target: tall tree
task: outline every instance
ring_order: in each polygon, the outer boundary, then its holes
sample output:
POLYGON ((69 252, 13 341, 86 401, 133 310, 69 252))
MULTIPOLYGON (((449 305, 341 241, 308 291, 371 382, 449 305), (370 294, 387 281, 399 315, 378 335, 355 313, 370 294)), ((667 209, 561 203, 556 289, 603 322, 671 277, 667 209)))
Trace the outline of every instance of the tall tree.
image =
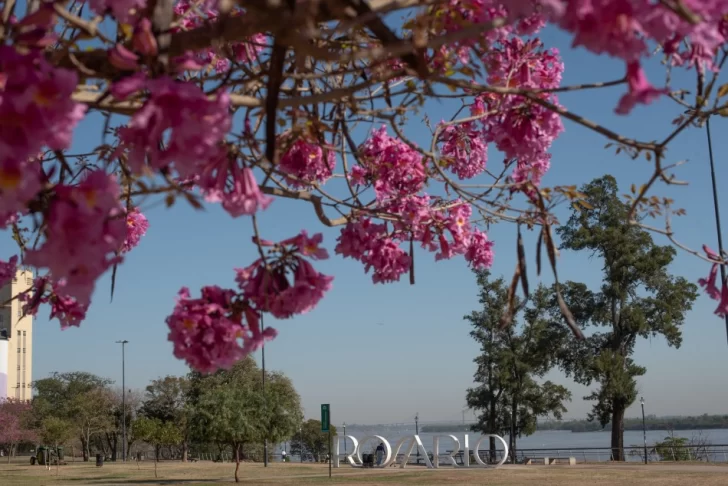
MULTIPOLYGON (((620 199, 616 180, 608 174, 585 185, 581 190, 590 209, 574 208, 568 222, 557 230, 561 238, 561 249, 587 252, 602 259, 602 284, 599 291, 591 291, 583 284, 568 282, 564 287, 565 298, 580 325, 593 327, 595 331, 583 341, 568 340, 561 357, 563 370, 584 385, 599 382, 600 388, 585 398, 596 402, 589 418, 599 420, 602 426, 612 423, 611 444, 614 460, 624 461, 623 431, 625 410, 637 397, 635 377, 644 375, 647 369, 636 364, 632 358, 637 339, 663 335, 669 346, 679 347, 682 339, 680 327, 697 296, 697 287, 683 278, 670 275, 668 268, 675 255, 673 247, 655 245, 649 233, 628 222, 629 207, 620 199)), ((557 308, 555 300, 552 307, 555 318, 557 308)))
MULTIPOLYGON (((522 322, 503 328, 500 323, 508 298, 508 290, 502 278, 491 280, 488 272, 477 272, 476 276, 480 291, 480 302, 483 308, 464 317, 474 326, 471 335, 481 346, 481 354, 475 358, 477 368, 474 378, 478 385, 468 390, 465 398, 471 408, 481 411, 478 421, 473 427, 474 431, 490 434, 509 434, 511 456, 515 461, 517 437, 535 432, 537 417, 552 415, 558 418, 567 410, 562 404, 572 396, 566 388, 548 381, 541 383, 537 380, 554 366, 558 344, 554 339, 561 336, 561 332, 553 329, 559 325, 548 319, 549 301, 549 291, 541 285, 532 296, 530 307, 525 310, 522 322)), ((490 459, 495 461, 496 449, 495 438, 490 438, 490 459)))
POLYGON ((53 373, 50 377, 33 382, 36 391, 33 401, 33 409, 35 418, 39 424, 44 419, 50 416, 66 419, 73 423, 82 446, 84 462, 89 460, 91 435, 106 429, 112 414, 111 396, 108 387, 113 381, 85 372, 70 372, 66 373, 53 373))
POLYGON ((174 424, 180 430, 182 439, 182 461, 187 462, 189 437, 189 419, 190 411, 187 403, 190 386, 190 382, 186 377, 167 376, 163 378, 155 379, 146 387, 144 400, 139 413, 146 417, 160 420, 161 422, 174 424))

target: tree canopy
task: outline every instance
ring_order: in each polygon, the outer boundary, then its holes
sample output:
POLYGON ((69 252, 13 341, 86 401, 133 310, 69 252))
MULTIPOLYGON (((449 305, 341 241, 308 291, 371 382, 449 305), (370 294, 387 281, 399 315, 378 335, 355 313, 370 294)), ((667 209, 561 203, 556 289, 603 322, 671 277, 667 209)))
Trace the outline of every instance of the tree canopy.
MULTIPOLYGON (((591 290, 581 283, 568 282, 563 285, 564 298, 582 327, 592 329, 584 341, 566 341, 559 357, 563 369, 578 382, 587 385, 597 381, 600 387, 585 399, 595 401, 591 416, 603 425, 612 424, 612 453, 615 460, 624 460, 623 443, 624 411, 637 397, 636 378, 645 374, 646 370, 632 359, 637 339, 663 336, 669 346, 679 347, 682 339, 681 327, 697 295, 697 286, 678 276, 670 275, 669 267, 675 255, 673 247, 656 245, 646 231, 629 222, 629 205, 621 200, 615 178, 608 175, 590 182, 581 188, 591 209, 575 208, 568 222, 557 230, 564 250, 587 251, 602 261, 602 284, 599 290, 591 290)), ((557 301, 551 300, 552 318, 559 320, 557 301)))
MULTIPOLYGON (((540 286, 533 294, 530 307, 523 312, 523 319, 514 325, 503 326, 503 315, 507 310, 509 291, 503 278, 492 279, 487 271, 476 273, 479 290, 479 301, 483 308, 465 316, 473 328, 470 334, 481 345, 481 354, 474 360, 477 365, 477 370, 474 376, 476 386, 467 390, 466 400, 469 407, 480 412, 478 423, 472 426, 472 430, 487 434, 510 435, 510 448, 515 460, 516 448, 516 438, 536 432, 538 417, 551 415, 559 419, 566 410, 564 402, 570 399, 571 393, 564 387, 549 381, 539 382, 540 378, 554 366, 559 346, 561 333, 553 330, 554 324, 548 317, 550 290, 540 286)), ((490 460, 495 460, 496 447, 495 438, 490 438, 490 460)))

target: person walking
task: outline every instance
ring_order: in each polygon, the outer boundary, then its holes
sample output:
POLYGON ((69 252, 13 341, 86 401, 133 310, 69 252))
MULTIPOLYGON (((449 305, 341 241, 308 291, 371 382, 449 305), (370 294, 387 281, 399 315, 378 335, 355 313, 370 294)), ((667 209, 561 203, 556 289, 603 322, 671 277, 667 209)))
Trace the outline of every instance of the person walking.
POLYGON ((281 453, 281 456, 282 462, 286 462, 287 453, 284 449, 281 453))
POLYGON ((376 447, 376 452, 377 466, 380 466, 382 462, 384 454, 384 447, 383 443, 381 443, 376 447))

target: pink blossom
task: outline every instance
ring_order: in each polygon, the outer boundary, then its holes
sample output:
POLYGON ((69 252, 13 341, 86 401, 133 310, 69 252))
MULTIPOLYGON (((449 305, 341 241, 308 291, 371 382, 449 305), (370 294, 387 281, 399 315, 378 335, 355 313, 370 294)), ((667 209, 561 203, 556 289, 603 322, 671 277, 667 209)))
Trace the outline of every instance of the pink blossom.
POLYGON ((236 280, 244 297, 254 304, 259 311, 268 312, 277 318, 288 318, 294 315, 307 312, 316 306, 326 292, 330 290, 333 277, 324 275, 315 270, 310 263, 297 254, 309 255, 314 258, 327 258, 329 254, 317 247, 321 239, 319 234, 310 238, 303 232, 296 237, 285 240, 273 245, 274 251, 281 253, 279 259, 268 258, 265 262, 261 258, 246 268, 236 269, 236 280))
POLYGON ((300 234, 296 237, 293 240, 299 252, 303 255, 315 260, 329 259, 329 255, 326 249, 320 246, 323 241, 323 235, 320 233, 315 234, 311 237, 308 237, 308 233, 303 229, 300 234))
POLYGON ((126 214, 127 235, 121 249, 122 254, 128 252, 139 244, 140 240, 146 233, 149 227, 148 221, 144 214, 140 212, 138 208, 134 208, 126 214))
POLYGON ((488 240, 487 235, 474 228, 471 234, 469 243, 465 254, 465 258, 473 269, 483 269, 490 268, 492 265, 494 256, 493 247, 493 242, 488 240))
POLYGON ((720 317, 725 317, 728 313, 728 283, 724 282, 723 285, 719 304, 715 311, 715 314, 720 317))
POLYGON ((208 202, 221 202, 223 207, 231 216, 236 217, 243 215, 253 215, 259 210, 264 210, 269 206, 273 199, 261 192, 252 169, 246 167, 240 168, 240 163, 236 157, 231 155, 226 151, 220 151, 217 157, 202 168, 197 183, 208 202))
POLYGON ((72 326, 77 328, 85 318, 90 303, 81 304, 74 298, 65 293, 66 281, 63 279, 55 281, 47 275, 46 276, 35 278, 31 292, 20 295, 19 300, 24 302, 23 311, 25 315, 36 315, 41 304, 50 304, 51 308, 49 319, 58 319, 61 325, 61 329, 64 330, 72 326))
POLYGON ((122 23, 129 23, 132 19, 134 15, 131 13, 135 10, 138 11, 146 6, 146 0, 89 0, 89 4, 92 10, 99 15, 104 15, 110 11, 116 20, 122 23))
POLYGON ((719 267, 720 256, 710 249, 707 245, 703 245, 703 249, 708 258, 716 262, 712 266, 708 278, 706 279, 701 278, 698 282, 701 287, 705 288, 706 292, 712 299, 719 300, 721 299, 721 293, 716 284, 719 267))
POLYGON ((365 273, 373 269, 372 279, 374 283, 382 283, 400 280, 401 275, 409 271, 411 267, 411 259, 387 233, 385 225, 375 224, 368 219, 363 219, 360 221, 348 223, 341 231, 335 251, 343 256, 360 260, 365 266, 365 273))
POLYGON ((481 132, 476 130, 473 122, 446 126, 440 135, 440 139, 443 144, 441 150, 443 160, 447 165, 448 169, 455 173, 461 179, 471 179, 485 170, 487 161, 487 144, 481 132))
POLYGON ((375 193, 378 201, 415 194, 424 186, 426 176, 421 154, 401 140, 390 137, 386 132, 386 125, 378 130, 374 130, 369 138, 362 146, 360 150, 364 170, 369 178, 373 178, 375 193))
MULTIPOLYGON (((284 155, 280 158, 279 169, 290 176, 285 179, 292 187, 304 187, 308 183, 322 183, 327 181, 331 176, 336 163, 335 154, 331 147, 307 140, 303 137, 298 137, 290 146, 284 155)), ((284 135, 280 138, 285 142, 289 135, 284 135)))
POLYGON ((231 127, 231 117, 229 111, 229 96, 224 92, 219 92, 213 100, 209 100, 203 91, 195 85, 185 82, 177 82, 170 78, 164 77, 145 82, 151 95, 145 105, 132 116, 129 125, 120 129, 119 134, 122 148, 129 150, 129 164, 134 172, 140 173, 147 159, 154 169, 162 169, 173 163, 181 177, 187 177, 195 173, 201 165, 217 157, 219 153, 219 145, 227 134, 231 127), (160 148, 162 137, 169 132, 169 139, 164 148, 160 148))
POLYGON ((0 260, 0 288, 12 280, 16 275, 18 258, 16 254, 7 261, 0 260))
POLYGON ((23 55, 9 46, 0 46, 0 151, 4 158, 22 160, 35 155, 44 144, 53 150, 62 150, 70 147, 73 130, 86 113, 86 106, 71 99, 79 79, 74 71, 56 68, 49 64, 39 52, 31 52, 23 55))
POLYGON ((138 63, 140 58, 137 55, 130 51, 121 44, 116 44, 109 52, 109 62, 115 67, 122 70, 131 71, 137 70, 139 67, 138 63))
POLYGON ((0 230, 13 221, 16 214, 27 212, 27 204, 36 197, 41 188, 41 180, 39 162, 32 160, 26 160, 20 161, 16 159, 0 157, 0 230))
POLYGON ((56 280, 66 281, 65 291, 68 295, 78 300, 81 305, 88 305, 97 279, 111 266, 121 260, 115 256, 126 240, 127 232, 122 209, 118 201, 119 189, 115 176, 106 174, 102 169, 88 173, 85 179, 76 186, 56 185, 56 196, 51 204, 46 221, 45 240, 39 249, 27 251, 26 262, 40 268, 48 268, 56 280))
POLYGON ((201 299, 191 299, 188 288, 182 288, 178 295, 177 303, 172 314, 166 318, 166 322, 170 330, 168 338, 174 345, 174 355, 179 359, 184 359, 192 368, 202 372, 213 372, 220 368, 229 368, 245 355, 242 342, 245 330, 241 321, 241 313, 233 310, 235 291, 214 286, 206 286, 201 289, 201 299))
POLYGON ((636 104, 649 104, 660 96, 669 92, 666 88, 658 89, 650 84, 643 70, 638 62, 630 62, 627 66, 627 78, 629 89, 628 93, 622 96, 616 109, 615 112, 619 114, 625 115, 630 113, 636 104))

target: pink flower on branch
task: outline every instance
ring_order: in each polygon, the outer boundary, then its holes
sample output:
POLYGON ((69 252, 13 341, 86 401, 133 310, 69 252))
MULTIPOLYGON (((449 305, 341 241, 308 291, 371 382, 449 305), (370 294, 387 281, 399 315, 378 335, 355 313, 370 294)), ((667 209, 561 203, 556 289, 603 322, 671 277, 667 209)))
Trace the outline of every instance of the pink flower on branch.
POLYGON ((236 280, 245 298, 249 299, 258 310, 269 313, 280 319, 289 318, 296 314, 306 313, 314 308, 330 288, 333 278, 317 272, 310 263, 299 254, 318 259, 328 258, 328 253, 318 246, 322 239, 320 233, 310 238, 303 232, 298 236, 275 244, 271 251, 271 258, 264 261, 260 259, 244 269, 236 269, 236 280))
POLYGON ((119 202, 119 187, 114 176, 108 175, 104 171, 98 170, 89 173, 83 181, 76 186, 57 185, 55 189, 55 197, 51 203, 46 217, 45 240, 39 249, 27 251, 25 262, 40 268, 48 268, 56 280, 66 280, 65 291, 83 305, 88 305, 97 279, 110 267, 122 259, 115 254, 122 247, 127 235, 127 227, 124 216, 124 211, 119 202))
POLYGON ((2 287, 9 282, 15 277, 17 270, 18 256, 14 255, 7 261, 0 260, 0 287, 2 287))
POLYGON ((719 305, 715 311, 716 316, 724 317, 728 312, 728 282, 722 281, 722 290, 719 290, 717 284, 719 267, 722 260, 720 256, 709 248, 707 245, 703 245, 703 249, 709 259, 715 262, 712 266, 707 279, 699 279, 698 284, 704 288, 707 294, 713 299, 719 301, 719 305))
POLYGON ((244 215, 253 215, 259 210, 265 210, 274 199, 263 194, 258 185, 253 170, 247 167, 241 167, 241 163, 235 155, 225 150, 220 150, 217 156, 202 167, 196 184, 201 190, 207 202, 222 203, 223 208, 233 217, 238 217, 244 215))
POLYGON ((148 219, 140 212, 138 208, 134 208, 126 214, 127 236, 123 243, 121 250, 122 253, 126 253, 138 245, 141 239, 146 233, 149 227, 148 219))

